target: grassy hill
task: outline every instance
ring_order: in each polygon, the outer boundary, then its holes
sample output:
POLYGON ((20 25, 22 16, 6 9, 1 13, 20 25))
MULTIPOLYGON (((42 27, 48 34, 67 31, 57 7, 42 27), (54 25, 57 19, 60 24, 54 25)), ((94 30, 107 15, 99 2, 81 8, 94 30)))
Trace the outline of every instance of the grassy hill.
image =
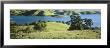
POLYGON ((69 25, 60 23, 52 22, 47 22, 46 25, 47 23, 47 28, 46 26, 47 30, 52 31, 64 31, 68 29, 69 27, 69 25))
MULTIPOLYGON (((99 30, 98 32, 93 30, 81 30, 67 31, 67 30, 69 27, 70 26, 62 23, 50 22, 45 23, 47 24, 47 28, 46 26, 47 30, 46 31, 42 31, 42 32, 34 30, 30 30, 32 31, 29 33, 25 33, 21 31, 17 33, 11 33, 11 38, 16 39, 14 38, 19 39, 100 39, 101 37, 101 33, 99 30), (14 36, 13 37, 13 35, 14 35, 14 36)), ((16 28, 17 30, 24 29, 27 27, 33 28, 33 25, 28 25, 30 26, 16 26, 16 28)))

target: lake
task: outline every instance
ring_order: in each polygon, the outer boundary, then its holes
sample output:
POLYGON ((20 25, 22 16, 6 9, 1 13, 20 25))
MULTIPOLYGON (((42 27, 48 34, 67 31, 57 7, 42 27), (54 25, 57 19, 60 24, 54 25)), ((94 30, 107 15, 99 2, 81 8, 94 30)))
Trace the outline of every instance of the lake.
MULTIPOLYGON (((55 17, 45 16, 11 16, 12 20, 11 18, 11 21, 14 21, 18 24, 32 23, 31 22, 42 20, 40 21, 62 21, 66 22, 71 20, 70 17, 71 16, 65 16, 62 18, 55 17)), ((101 15, 99 14, 87 14, 89 15, 85 14, 87 15, 80 15, 82 19, 86 18, 94 20, 93 21, 93 26, 97 27, 95 26, 100 27, 101 27, 101 15)))

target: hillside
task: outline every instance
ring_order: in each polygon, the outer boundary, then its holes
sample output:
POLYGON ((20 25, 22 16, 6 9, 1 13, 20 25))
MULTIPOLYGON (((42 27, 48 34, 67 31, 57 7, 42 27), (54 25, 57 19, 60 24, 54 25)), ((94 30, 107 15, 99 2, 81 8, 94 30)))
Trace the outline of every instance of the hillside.
POLYGON ((63 31, 67 30, 69 27, 69 25, 61 23, 52 22, 48 22, 46 23, 47 25, 47 30, 52 31, 61 31, 59 30, 63 31))
POLYGON ((78 10, 73 9, 65 10, 61 9, 63 10, 59 9, 61 10, 55 9, 50 9, 38 10, 39 9, 34 10, 30 10, 16 9, 11 9, 10 11, 10 15, 13 16, 52 16, 65 15, 70 15, 75 14, 73 15, 78 14, 101 14, 101 12, 96 10, 83 10, 85 9, 81 10, 80 9, 78 10))
POLYGON ((26 28, 26 27, 30 27, 31 28, 31 32, 30 33, 26 33, 21 31, 17 33, 11 32, 11 39, 16 39, 14 38, 19 39, 100 39, 101 37, 100 38, 101 34, 100 31, 96 32, 98 31, 90 30, 79 30, 69 31, 67 30, 69 26, 69 25, 64 24, 60 23, 52 22, 47 22, 46 25, 47 23, 47 28, 46 26, 47 30, 45 31, 37 31, 32 29, 33 27, 33 25, 25 26, 16 26, 16 28, 14 29, 18 30, 22 30, 26 28))

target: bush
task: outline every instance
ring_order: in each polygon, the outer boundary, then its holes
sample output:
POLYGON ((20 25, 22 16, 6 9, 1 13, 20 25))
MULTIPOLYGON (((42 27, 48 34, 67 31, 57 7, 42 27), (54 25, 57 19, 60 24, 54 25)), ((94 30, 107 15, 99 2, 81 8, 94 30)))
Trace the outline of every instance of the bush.
POLYGON ((29 24, 30 25, 35 25, 36 23, 36 21, 29 24))
POLYGON ((28 33, 32 32, 33 29, 29 27, 28 26, 25 30, 26 33, 28 33))
POLYGON ((42 31, 46 29, 46 22, 43 22, 39 21, 38 23, 34 25, 34 29, 37 30, 42 31))
POLYGON ((13 33, 17 33, 18 31, 18 29, 16 29, 16 26, 10 26, 10 32, 13 33))
POLYGON ((92 27, 92 30, 101 30, 101 27, 92 27))
POLYGON ((66 24, 64 23, 66 22, 62 21, 63 24, 66 24))

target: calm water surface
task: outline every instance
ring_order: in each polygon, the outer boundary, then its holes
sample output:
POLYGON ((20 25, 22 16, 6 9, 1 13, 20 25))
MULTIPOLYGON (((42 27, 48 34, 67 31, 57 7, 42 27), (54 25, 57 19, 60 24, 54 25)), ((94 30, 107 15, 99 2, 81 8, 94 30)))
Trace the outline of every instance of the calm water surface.
MULTIPOLYGON (((70 16, 65 16, 62 18, 53 17, 47 16, 11 16, 12 20, 11 18, 11 21, 14 21, 18 24, 31 23, 32 22, 41 20, 42 21, 64 21, 65 22, 70 21, 70 16)), ((80 15, 82 19, 86 18, 94 20, 93 21, 93 26, 95 26, 100 27, 101 25, 101 15, 99 14, 87 14, 89 15, 85 14, 87 15, 80 15)))

